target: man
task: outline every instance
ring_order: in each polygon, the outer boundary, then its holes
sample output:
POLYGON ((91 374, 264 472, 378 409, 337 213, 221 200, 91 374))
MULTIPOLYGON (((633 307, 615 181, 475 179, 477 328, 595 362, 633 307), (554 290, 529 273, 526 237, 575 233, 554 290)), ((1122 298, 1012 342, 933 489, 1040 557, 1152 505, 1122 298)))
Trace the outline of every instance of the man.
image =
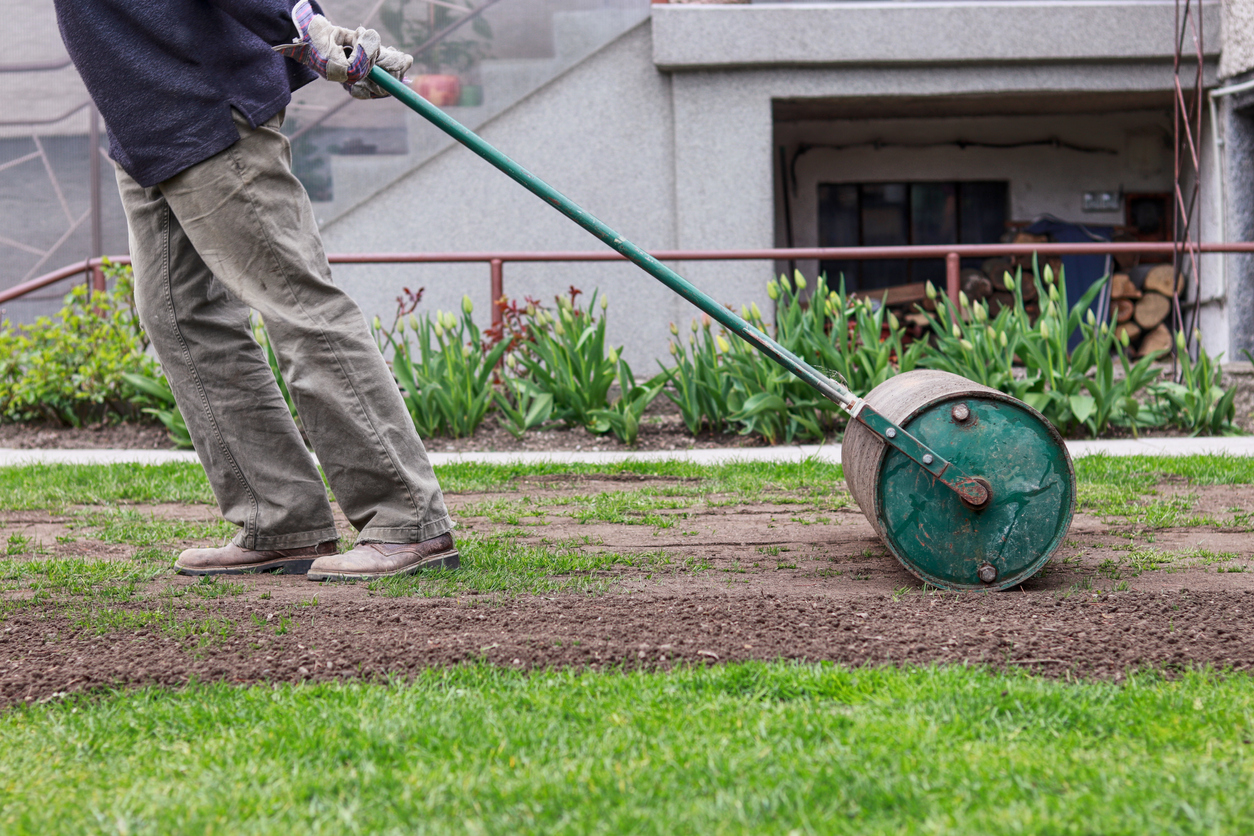
POLYGON ((55 0, 59 25, 67 49, 105 121, 130 234, 137 309, 168 379, 224 516, 241 529, 223 548, 186 550, 175 566, 186 575, 281 570, 319 580, 368 579, 460 564, 441 490, 395 383, 356 304, 334 285, 308 197, 290 170, 290 146, 279 130, 292 91, 323 75, 364 99, 384 94, 365 77, 375 63, 400 78, 413 62, 408 55, 380 47, 377 32, 333 27, 309 0, 172 0, 55 0), (249 327, 250 308, 261 313, 300 416, 340 507, 360 534, 353 550, 337 555, 337 531, 322 480, 249 327))

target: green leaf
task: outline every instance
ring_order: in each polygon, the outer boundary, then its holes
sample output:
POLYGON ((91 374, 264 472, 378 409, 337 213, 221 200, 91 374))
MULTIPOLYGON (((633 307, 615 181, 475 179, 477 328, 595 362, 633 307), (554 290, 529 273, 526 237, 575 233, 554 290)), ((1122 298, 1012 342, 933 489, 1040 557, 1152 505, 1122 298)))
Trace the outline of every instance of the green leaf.
POLYGON ((1096 411, 1097 405, 1096 399, 1090 395, 1073 394, 1068 399, 1071 411, 1077 420, 1082 423, 1086 422, 1093 414, 1096 411))

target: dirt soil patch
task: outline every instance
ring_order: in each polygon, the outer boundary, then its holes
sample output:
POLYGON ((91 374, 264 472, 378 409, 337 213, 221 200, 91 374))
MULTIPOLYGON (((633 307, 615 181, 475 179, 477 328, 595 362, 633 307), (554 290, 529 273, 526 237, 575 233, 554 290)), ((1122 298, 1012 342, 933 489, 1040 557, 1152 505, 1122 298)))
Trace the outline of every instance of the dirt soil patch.
MULTIPOLYGON (((317 585, 300 577, 248 576, 223 579, 222 592, 194 588, 200 582, 161 571, 129 599, 33 598, 32 586, 0 579, 0 602, 11 608, 0 624, 0 707, 86 689, 218 680, 241 683, 403 676, 426 667, 476 661, 522 669, 569 665, 603 668, 654 668, 758 659, 828 660, 848 665, 966 663, 1030 669, 1050 675, 1119 678, 1131 670, 1205 665, 1240 670, 1254 668, 1254 562, 1249 520, 1254 486, 1203 487, 1163 483, 1156 499, 1186 495, 1204 524, 1147 531, 1134 522, 1078 514, 1065 545, 1041 574, 1016 590, 1000 593, 948 593, 925 589, 890 556, 846 493, 815 500, 797 496, 740 497, 676 495, 644 512, 611 501, 625 491, 686 487, 674 479, 591 477, 534 479, 499 491, 448 495, 464 539, 508 534, 519 547, 545 545, 659 558, 624 561, 593 573, 602 584, 597 594, 563 592, 535 595, 484 594, 464 589, 445 596, 438 586, 417 586, 407 598, 361 584, 317 585), (607 503, 590 515, 587 498, 596 496, 607 503)), ((63 516, 0 511, 4 535, 50 544, 45 555, 18 555, 18 561, 68 557, 127 562, 136 548, 58 536, 73 531, 73 508, 63 516)), ((153 519, 213 520, 206 506, 134 506, 153 519)))

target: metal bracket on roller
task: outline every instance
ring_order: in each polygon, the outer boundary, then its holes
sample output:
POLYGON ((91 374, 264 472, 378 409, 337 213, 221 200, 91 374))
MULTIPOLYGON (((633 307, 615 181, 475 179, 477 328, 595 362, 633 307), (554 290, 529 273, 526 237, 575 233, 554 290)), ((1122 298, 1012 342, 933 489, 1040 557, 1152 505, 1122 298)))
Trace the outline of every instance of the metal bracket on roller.
POLYGON ((852 417, 859 421, 888 444, 901 452, 957 494, 966 505, 977 510, 986 506, 992 498, 987 483, 965 473, 955 465, 933 451, 912 435, 877 412, 863 401, 859 401, 851 411, 852 417))

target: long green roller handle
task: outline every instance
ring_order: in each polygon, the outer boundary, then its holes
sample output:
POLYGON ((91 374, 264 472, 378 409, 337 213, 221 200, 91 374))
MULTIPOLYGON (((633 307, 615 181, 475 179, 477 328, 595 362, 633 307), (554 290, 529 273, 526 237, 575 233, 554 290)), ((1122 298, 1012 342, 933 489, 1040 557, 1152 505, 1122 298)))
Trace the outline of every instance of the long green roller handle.
POLYGON ((568 217, 607 245, 621 254, 832 401, 846 409, 888 443, 900 450, 947 485, 972 505, 981 506, 988 502, 988 493, 984 486, 932 451, 904 430, 883 418, 849 390, 822 374, 767 335, 699 290, 687 280, 596 218, 382 69, 375 66, 370 73, 370 80, 568 217))

